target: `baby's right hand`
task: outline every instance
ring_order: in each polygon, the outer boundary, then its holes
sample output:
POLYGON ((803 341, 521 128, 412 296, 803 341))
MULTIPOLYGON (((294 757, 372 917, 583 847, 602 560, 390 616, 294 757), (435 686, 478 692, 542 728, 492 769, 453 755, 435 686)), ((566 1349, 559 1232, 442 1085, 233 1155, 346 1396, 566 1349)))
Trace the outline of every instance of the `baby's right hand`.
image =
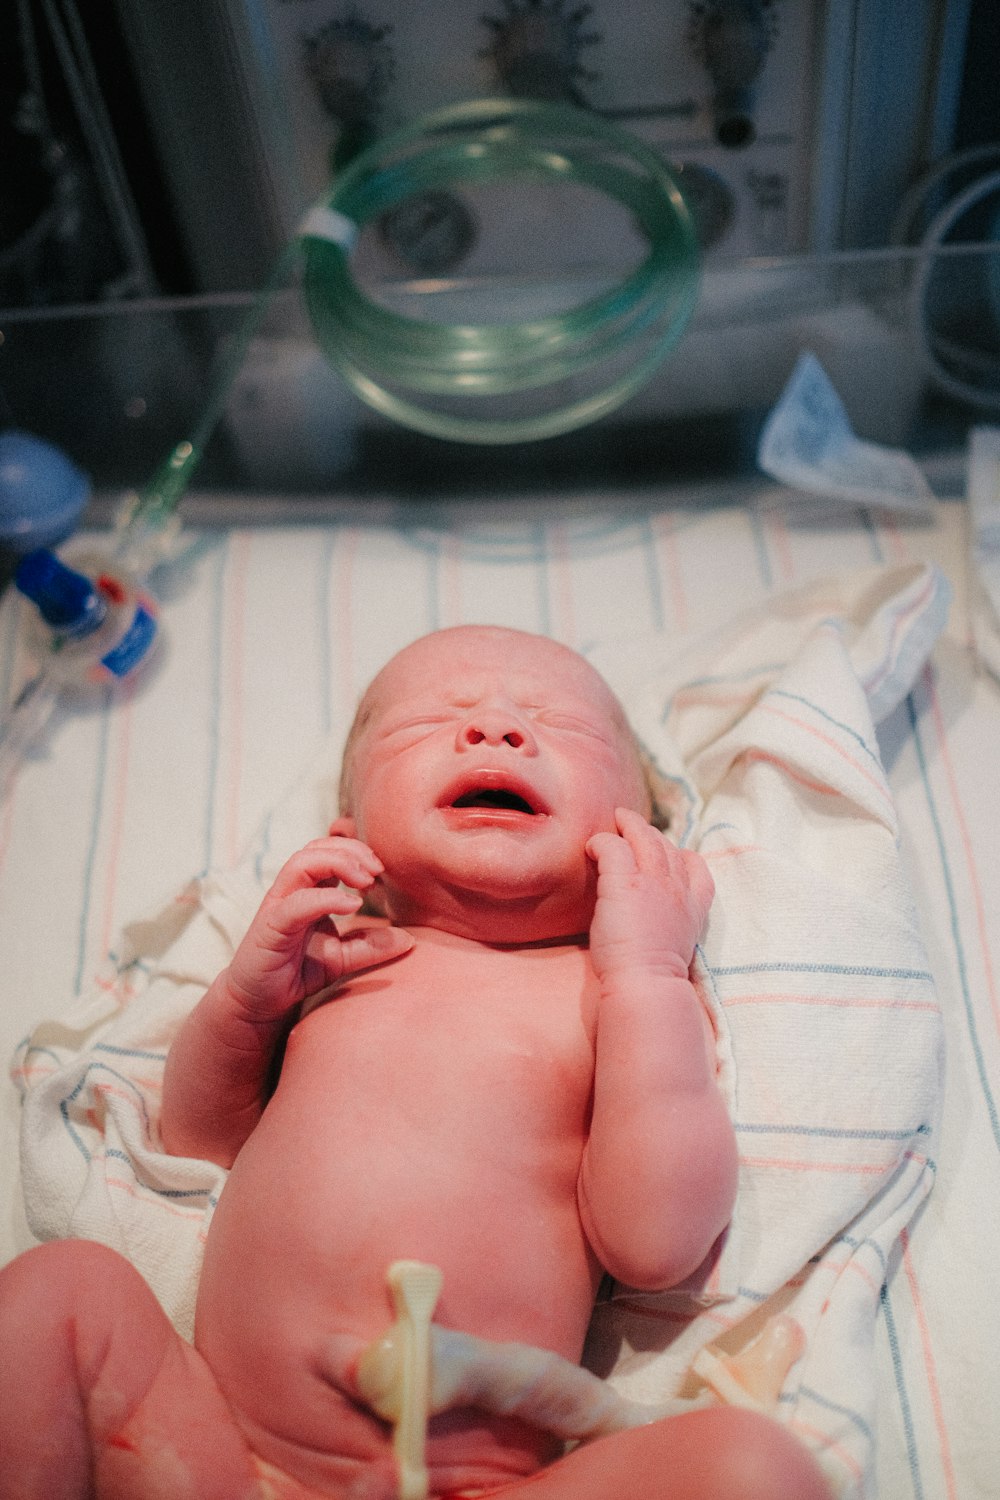
POLYGON ((413 939, 401 929, 388 926, 365 927, 340 935, 331 918, 352 915, 361 907, 364 892, 382 872, 382 863, 370 848, 359 840, 333 836, 314 840, 286 862, 260 906, 226 973, 232 998, 256 1020, 277 1020, 300 1002, 347 975, 401 956, 413 946, 413 939))

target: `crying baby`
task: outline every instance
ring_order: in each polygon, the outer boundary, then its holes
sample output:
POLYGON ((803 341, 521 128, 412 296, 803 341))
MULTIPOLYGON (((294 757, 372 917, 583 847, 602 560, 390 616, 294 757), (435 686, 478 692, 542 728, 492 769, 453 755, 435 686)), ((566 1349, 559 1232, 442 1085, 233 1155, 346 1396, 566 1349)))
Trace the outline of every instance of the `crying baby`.
POLYGON ((810 1454, 776 1420, 718 1404, 667 1417, 566 1429, 573 1382, 601 1275, 650 1291, 673 1287, 704 1265, 733 1212, 737 1167, 733 1130, 715 1076, 713 1040, 688 971, 714 892, 705 863, 652 827, 648 782, 623 712, 604 680, 578 655, 549 639, 495 627, 460 627, 425 636, 395 656, 367 689, 345 750, 340 816, 282 868, 232 959, 184 1024, 168 1057, 160 1126, 165 1149, 230 1168, 205 1247, 193 1347, 176 1334, 138 1274, 110 1249, 72 1240, 30 1250, 0 1273, 0 1500, 298 1500, 499 1494, 561 1500, 828 1500, 828 1487, 810 1454), (394 1312, 387 1271, 400 1263, 436 1268, 429 1406, 418 1465, 407 1470, 372 1376, 394 1312), (451 1348, 466 1374, 435 1381, 433 1350, 451 1348))

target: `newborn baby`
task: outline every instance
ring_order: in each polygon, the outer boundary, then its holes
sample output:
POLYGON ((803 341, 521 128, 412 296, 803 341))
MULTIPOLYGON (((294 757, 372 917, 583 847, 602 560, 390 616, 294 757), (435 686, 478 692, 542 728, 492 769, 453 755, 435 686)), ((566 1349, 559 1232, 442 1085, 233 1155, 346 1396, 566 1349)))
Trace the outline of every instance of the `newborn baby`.
MULTIPOLYGON (((344 755, 341 816, 282 869, 232 960, 185 1023, 168 1057, 160 1128, 166 1150, 231 1167, 205 1246, 193 1349, 176 1335, 136 1272, 112 1252, 85 1242, 50 1243, 22 1256, 0 1275, 0 1500, 93 1496, 140 1500, 391 1497, 399 1492, 389 1430, 358 1386, 359 1360, 392 1321, 386 1269, 403 1257, 442 1268, 438 1324, 485 1340, 531 1344, 578 1363, 601 1274, 643 1289, 666 1289, 699 1270, 730 1219, 737 1180, 734 1136, 714 1075, 712 1038, 687 972, 714 890, 705 864, 651 827, 649 791, 625 717, 606 684, 581 657, 548 639, 486 626, 436 632, 406 648, 379 673, 364 697, 344 755)), ((532 1500, 750 1500, 820 1500, 829 1493, 813 1459, 781 1426, 747 1411, 710 1407, 597 1439, 570 1452, 528 1419, 460 1402, 429 1420, 426 1464, 432 1496, 531 1492, 532 1500)))

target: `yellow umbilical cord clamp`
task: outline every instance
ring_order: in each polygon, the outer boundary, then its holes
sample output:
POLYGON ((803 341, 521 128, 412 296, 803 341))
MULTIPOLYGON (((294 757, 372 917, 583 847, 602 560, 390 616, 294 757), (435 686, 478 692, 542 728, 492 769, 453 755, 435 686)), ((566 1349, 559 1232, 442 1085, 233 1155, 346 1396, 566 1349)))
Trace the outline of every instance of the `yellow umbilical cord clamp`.
POLYGON ((426 1463, 426 1432, 431 1390, 431 1320, 444 1280, 439 1267, 407 1259, 391 1263, 386 1276, 397 1320, 386 1336, 368 1349, 359 1364, 356 1378, 359 1392, 378 1413, 394 1423, 393 1445, 399 1472, 399 1500, 426 1500, 430 1488, 426 1463))

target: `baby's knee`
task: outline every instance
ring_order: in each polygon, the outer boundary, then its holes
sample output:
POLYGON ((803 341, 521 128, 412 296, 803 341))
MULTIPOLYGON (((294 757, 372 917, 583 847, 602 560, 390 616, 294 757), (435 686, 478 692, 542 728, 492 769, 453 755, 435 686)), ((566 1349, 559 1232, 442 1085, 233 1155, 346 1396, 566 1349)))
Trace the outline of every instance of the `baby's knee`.
POLYGON ((102 1262, 115 1253, 85 1242, 72 1240, 49 1242, 25 1251, 0 1270, 0 1325, 8 1335, 24 1315, 29 1315, 33 1327, 37 1329, 40 1322, 52 1323, 61 1321, 72 1312, 78 1300, 86 1295, 86 1281, 92 1281, 95 1274, 93 1251, 97 1251, 102 1262))
POLYGON ((713 1408, 701 1414, 715 1430, 702 1433, 704 1463, 715 1470, 712 1483, 706 1486, 706 1493, 726 1496, 728 1500, 831 1500, 831 1490, 817 1462, 807 1448, 790 1431, 774 1420, 749 1411, 727 1408, 713 1408))
POLYGON ((137 1272, 117 1252, 91 1241, 71 1239, 47 1242, 25 1251, 0 1270, 0 1306, 6 1312, 15 1307, 30 1307, 33 1323, 61 1321, 81 1308, 112 1305, 121 1295, 142 1296, 146 1289, 137 1272))
POLYGON ((163 1339, 166 1320, 154 1296, 134 1268, 118 1253, 97 1243, 81 1240, 50 1241, 24 1252, 0 1271, 0 1358, 20 1349, 46 1350, 46 1357, 71 1370, 84 1388, 111 1347, 124 1341, 114 1335, 127 1332, 133 1345, 139 1336, 158 1344, 163 1339))
POLYGON ((75 1287, 113 1284, 119 1280, 129 1281, 138 1275, 127 1261, 115 1251, 98 1243, 81 1239, 48 1241, 23 1252, 0 1270, 0 1283, 19 1296, 47 1288, 50 1295, 62 1296, 71 1293, 75 1287))

